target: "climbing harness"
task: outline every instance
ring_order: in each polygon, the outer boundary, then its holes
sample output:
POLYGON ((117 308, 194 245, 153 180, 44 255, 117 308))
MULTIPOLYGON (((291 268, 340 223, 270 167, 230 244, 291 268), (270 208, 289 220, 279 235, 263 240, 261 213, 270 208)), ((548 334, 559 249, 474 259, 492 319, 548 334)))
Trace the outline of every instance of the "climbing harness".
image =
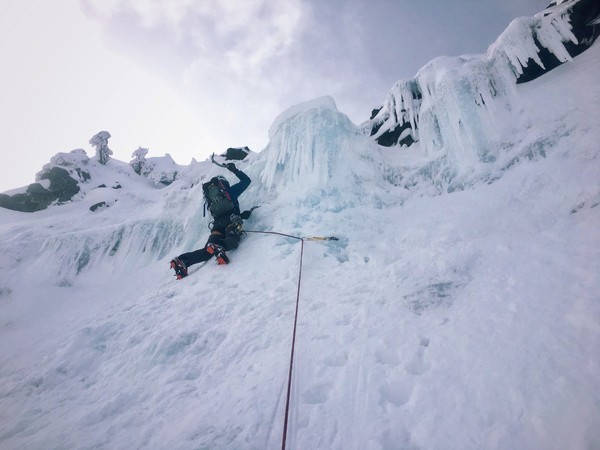
POLYGON ((288 424, 291 392, 293 367, 294 359, 296 336, 301 283, 302 277, 302 273, 304 246, 304 241, 335 241, 340 240, 336 237, 332 236, 323 237, 319 236, 305 237, 300 237, 278 232, 268 231, 261 231, 245 230, 246 233, 255 233, 277 235, 299 240, 301 241, 301 246, 299 270, 298 274, 297 289, 293 329, 288 376, 288 381, 286 398, 285 415, 283 428, 282 443, 281 449, 286 450, 286 444, 288 424))

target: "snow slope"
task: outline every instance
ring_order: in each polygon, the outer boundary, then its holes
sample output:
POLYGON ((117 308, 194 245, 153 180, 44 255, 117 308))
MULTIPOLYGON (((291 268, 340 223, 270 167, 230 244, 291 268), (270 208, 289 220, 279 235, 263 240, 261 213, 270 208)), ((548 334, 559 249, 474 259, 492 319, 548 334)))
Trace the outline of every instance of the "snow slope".
MULTIPOLYGON (((590 50, 533 82, 516 87, 520 111, 495 158, 449 173, 437 169, 440 160, 415 144, 408 152, 383 149, 368 141, 327 96, 289 109, 274 121, 267 149, 238 164, 254 181, 240 200, 243 207, 261 204, 245 228, 303 235, 336 235, 338 242, 306 242, 305 246, 287 446, 294 449, 586 449, 600 448, 600 352, 600 215, 599 104, 600 45, 590 50)), ((299 241, 279 236, 249 234, 231 257, 233 264, 193 266, 187 279, 177 282, 167 268, 170 257, 203 245, 208 233, 202 211, 200 182, 223 171, 207 162, 194 164, 171 185, 161 189, 113 159, 105 166, 93 165, 93 179, 119 184, 121 189, 91 187, 76 201, 29 215, 0 209, 0 449, 280 449, 300 253, 299 241), (91 212, 88 206, 104 200, 110 207, 91 212)))

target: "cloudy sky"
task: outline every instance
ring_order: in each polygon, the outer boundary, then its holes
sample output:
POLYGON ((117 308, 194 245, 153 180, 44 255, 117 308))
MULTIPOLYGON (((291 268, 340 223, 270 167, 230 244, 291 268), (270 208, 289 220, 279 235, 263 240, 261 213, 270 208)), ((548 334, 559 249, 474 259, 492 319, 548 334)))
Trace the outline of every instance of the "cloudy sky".
POLYGON ((290 106, 323 95, 332 95, 338 106, 356 125, 369 118, 370 111, 379 105, 396 80, 413 77, 421 66, 437 56, 484 52, 514 17, 533 14, 545 8, 547 0, 75 0, 3 0, 0 21, 0 140, 0 192, 34 182, 35 173, 56 153, 81 148, 94 155, 89 139, 101 129, 112 134, 109 144, 115 158, 126 162, 139 146, 149 148, 149 156, 161 156, 168 152, 179 164, 188 164, 193 157, 201 161, 213 152, 222 153, 227 147, 248 145, 253 151, 261 151, 268 143, 268 129, 276 116, 290 106))

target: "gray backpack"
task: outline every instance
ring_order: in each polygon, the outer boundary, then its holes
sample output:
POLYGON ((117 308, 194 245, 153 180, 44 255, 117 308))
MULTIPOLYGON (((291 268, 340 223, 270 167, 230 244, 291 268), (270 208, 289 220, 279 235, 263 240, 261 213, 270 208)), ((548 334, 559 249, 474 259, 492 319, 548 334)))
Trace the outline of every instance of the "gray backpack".
POLYGON ((205 207, 209 210, 214 219, 216 219, 231 215, 235 211, 235 206, 228 191, 229 185, 227 181, 222 177, 213 177, 210 181, 203 184, 203 191, 205 203, 205 207))

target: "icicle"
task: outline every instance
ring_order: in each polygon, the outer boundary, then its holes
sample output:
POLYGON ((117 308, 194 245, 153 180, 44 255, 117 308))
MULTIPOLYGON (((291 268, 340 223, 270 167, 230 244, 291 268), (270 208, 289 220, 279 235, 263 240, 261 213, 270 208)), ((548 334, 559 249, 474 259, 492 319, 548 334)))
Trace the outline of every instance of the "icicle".
MULTIPOLYGON (((514 105, 518 103, 516 96, 516 81, 530 63, 534 63, 545 69, 539 53, 543 47, 553 54, 562 63, 571 59, 564 42, 578 42, 571 30, 569 8, 573 2, 563 0, 535 17, 515 19, 484 55, 466 56, 455 58, 444 57, 435 59, 421 69, 415 78, 397 82, 390 91, 382 107, 376 116, 363 125, 362 129, 377 130, 372 137, 376 139, 397 128, 410 126, 413 139, 419 140, 426 156, 445 155, 452 161, 456 170, 491 159, 489 154, 497 145, 497 123, 514 121, 514 105)), ((406 138, 409 133, 405 131, 401 137, 406 138)))

